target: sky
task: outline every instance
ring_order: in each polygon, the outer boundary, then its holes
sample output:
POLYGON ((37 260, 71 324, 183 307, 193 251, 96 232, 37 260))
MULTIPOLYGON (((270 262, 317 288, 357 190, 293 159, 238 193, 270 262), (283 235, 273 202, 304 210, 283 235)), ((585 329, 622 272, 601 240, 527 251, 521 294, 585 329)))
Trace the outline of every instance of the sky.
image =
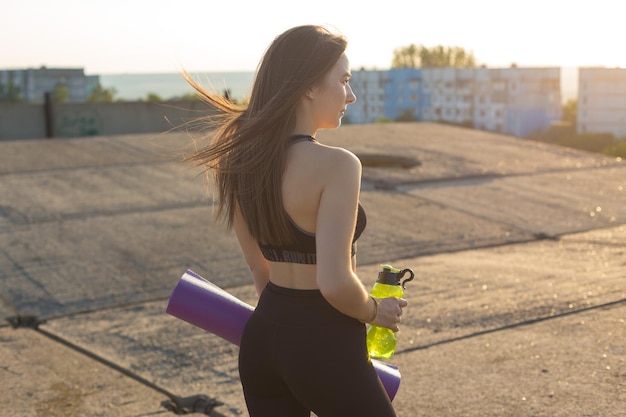
POLYGON ((626 67, 626 48, 624 44, 622 0, 526 0, 517 2, 502 0, 358 0, 310 0, 306 1, 261 0, 3 0, 0 9, 2 16, 0 27, 0 69, 37 68, 41 66, 85 69, 86 74, 150 73, 173 73, 182 70, 220 72, 254 71, 266 48, 276 36, 288 28, 303 24, 319 24, 334 28, 349 39, 347 54, 353 69, 390 69, 394 50, 412 44, 430 47, 438 45, 459 46, 473 52, 478 62, 489 67, 507 67, 514 63, 521 67, 572 67, 589 66, 626 67))

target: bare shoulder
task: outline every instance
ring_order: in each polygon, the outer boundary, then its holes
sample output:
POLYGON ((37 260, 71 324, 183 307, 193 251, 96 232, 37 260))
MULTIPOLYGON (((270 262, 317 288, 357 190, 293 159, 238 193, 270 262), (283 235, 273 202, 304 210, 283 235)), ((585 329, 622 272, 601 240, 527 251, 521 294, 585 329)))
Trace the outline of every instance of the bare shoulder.
POLYGON ((362 167, 361 162, 357 156, 352 152, 344 148, 324 145, 320 145, 316 157, 319 169, 327 175, 334 177, 335 176, 344 176, 351 173, 351 174, 360 176, 362 167))
POLYGON ((305 190, 309 193, 317 194, 330 185, 342 188, 344 187, 353 188, 360 184, 361 174, 361 162, 355 154, 344 148, 329 146, 318 143, 303 143, 291 149, 291 154, 285 172, 283 183, 286 190, 290 190, 291 194, 298 195, 302 198, 301 193, 305 190))

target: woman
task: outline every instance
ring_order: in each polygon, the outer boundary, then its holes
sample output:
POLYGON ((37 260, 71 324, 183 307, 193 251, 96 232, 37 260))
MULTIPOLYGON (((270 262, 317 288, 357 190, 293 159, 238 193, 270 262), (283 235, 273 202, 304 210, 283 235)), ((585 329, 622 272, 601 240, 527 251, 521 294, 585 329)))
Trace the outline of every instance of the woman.
POLYGON ((219 197, 218 213, 235 232, 260 297, 256 310, 247 324, 241 341, 239 367, 246 403, 251 417, 309 416, 311 411, 320 417, 349 416, 395 416, 391 403, 368 357, 365 339, 365 322, 397 330, 405 300, 395 298, 373 299, 356 276, 355 243, 365 227, 365 213, 359 202, 361 167, 359 159, 347 150, 322 144, 315 139, 319 130, 339 127, 346 108, 357 99, 349 85, 350 71, 345 38, 319 26, 299 26, 286 31, 273 41, 259 65, 248 105, 241 107, 204 91, 187 76, 189 81, 207 101, 221 111, 209 120, 214 131, 211 144, 187 158, 213 171, 219 197))

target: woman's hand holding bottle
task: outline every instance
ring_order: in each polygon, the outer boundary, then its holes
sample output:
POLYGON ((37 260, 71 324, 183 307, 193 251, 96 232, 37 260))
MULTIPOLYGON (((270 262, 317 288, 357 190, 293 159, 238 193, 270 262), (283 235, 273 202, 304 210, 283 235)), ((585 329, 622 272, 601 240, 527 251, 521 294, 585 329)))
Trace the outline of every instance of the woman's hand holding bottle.
POLYGON ((399 325, 403 312, 403 308, 407 306, 408 302, 404 298, 390 297, 377 299, 378 303, 378 310, 375 319, 370 323, 376 326, 388 328, 396 332, 399 330, 399 325))

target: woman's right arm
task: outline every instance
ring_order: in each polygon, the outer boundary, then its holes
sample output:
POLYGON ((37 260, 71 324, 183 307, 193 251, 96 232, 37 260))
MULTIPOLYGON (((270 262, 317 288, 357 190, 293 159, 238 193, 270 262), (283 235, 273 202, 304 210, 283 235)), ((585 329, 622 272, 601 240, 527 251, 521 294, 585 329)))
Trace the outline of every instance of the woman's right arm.
POLYGON ((364 322, 370 322, 397 331, 401 308, 407 305, 405 300, 396 298, 381 299, 377 307, 354 271, 351 248, 356 222, 361 176, 361 164, 358 158, 348 151, 335 148, 329 158, 325 159, 324 176, 324 184, 317 215, 316 233, 317 251, 317 282, 320 290, 329 303, 341 312, 364 322))

